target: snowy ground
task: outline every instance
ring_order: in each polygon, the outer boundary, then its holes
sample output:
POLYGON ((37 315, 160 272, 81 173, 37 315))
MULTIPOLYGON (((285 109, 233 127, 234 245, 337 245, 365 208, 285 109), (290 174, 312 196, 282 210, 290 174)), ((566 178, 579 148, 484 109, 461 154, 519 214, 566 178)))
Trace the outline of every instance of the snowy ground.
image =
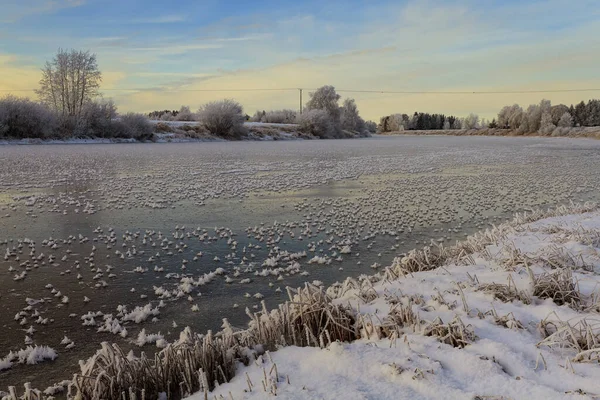
MULTIPOLYGON (((208 398, 261 399, 276 395, 281 399, 585 399, 600 396, 600 370, 598 363, 600 348, 599 302, 600 290, 600 211, 549 218, 528 224, 503 226, 487 236, 481 235, 471 243, 491 242, 463 262, 376 283, 371 287, 365 279, 362 290, 351 289, 335 301, 351 307, 367 329, 362 330, 361 339, 351 343, 334 343, 323 349, 288 347, 264 355, 248 367, 241 365, 232 381, 215 389, 208 398), (425 335, 437 324, 455 323, 454 327, 467 339, 463 349, 442 343, 451 339, 425 335), (566 272, 572 271, 572 281, 580 294, 540 290, 546 279, 566 272), (408 308, 418 315, 416 324, 407 324, 391 336, 385 334, 392 317, 398 319, 408 308), (502 287, 485 286, 492 283, 507 285, 502 287)), ((196 394, 189 399, 205 399, 204 394, 196 394)), ((396 267, 402 262, 397 258, 396 267)))

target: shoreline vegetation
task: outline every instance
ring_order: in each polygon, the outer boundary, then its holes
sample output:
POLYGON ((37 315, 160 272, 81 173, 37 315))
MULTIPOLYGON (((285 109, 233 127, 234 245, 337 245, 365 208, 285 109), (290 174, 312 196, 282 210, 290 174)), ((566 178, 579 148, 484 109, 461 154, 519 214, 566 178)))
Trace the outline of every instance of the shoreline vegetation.
POLYGON ((572 127, 563 131, 563 134, 549 135, 545 135, 538 132, 528 133, 521 133, 514 129, 487 128, 469 129, 414 130, 406 130, 377 133, 384 136, 399 136, 403 135, 424 136, 433 136, 437 135, 448 136, 481 136, 504 137, 527 137, 564 138, 579 138, 600 139, 600 126, 596 127, 572 127))
MULTIPOLYGON (((27 386, 21 398, 13 386, 3 395, 6 400, 49 398, 57 394, 69 398, 178 399, 193 395, 193 399, 254 397, 305 390, 300 376, 322 390, 334 389, 329 398, 344 398, 342 384, 336 389, 321 376, 305 376, 312 367, 295 370, 285 362, 322 363, 318 357, 303 358, 310 347, 325 357, 361 356, 367 364, 362 367, 385 375, 383 382, 372 381, 372 385, 402 384, 414 392, 420 390, 419 381, 426 379, 430 387, 440 395, 449 390, 457 396, 481 398, 526 398, 534 393, 545 398, 564 398, 565 394, 592 395, 598 373, 594 369, 600 358, 600 331, 593 320, 600 306, 596 292, 599 276, 592 250, 599 245, 600 217, 597 204, 585 203, 515 215, 512 221, 475 234, 449 247, 434 244, 410 251, 373 275, 347 279, 326 289, 307 284, 303 288, 287 289, 289 300, 273 310, 247 311, 250 322, 245 329, 235 329, 224 318, 222 331, 199 335, 186 328, 175 343, 169 344, 152 359, 143 354, 126 354, 116 345, 104 343, 94 356, 80 363, 81 372, 42 392, 27 386), (402 353, 394 363, 383 362, 381 357, 402 353), (490 385, 472 379, 474 373, 486 375, 481 379, 490 385), (284 351, 289 357, 277 358, 284 351)), ((363 379, 345 367, 338 377, 351 381, 363 379)), ((436 395, 429 391, 422 394, 426 398, 436 395)))

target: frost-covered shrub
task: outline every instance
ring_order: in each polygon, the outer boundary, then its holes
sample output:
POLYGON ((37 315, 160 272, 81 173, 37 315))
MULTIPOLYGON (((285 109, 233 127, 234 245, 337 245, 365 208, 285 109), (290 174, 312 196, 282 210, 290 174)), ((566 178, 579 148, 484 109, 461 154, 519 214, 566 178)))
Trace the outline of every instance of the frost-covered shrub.
POLYGON ((370 134, 375 134, 377 131, 377 124, 373 121, 369 121, 365 122, 365 127, 370 134))
POLYGON ((287 109, 281 109, 283 110, 262 111, 258 111, 248 120, 251 122, 276 123, 281 124, 292 124, 296 122, 297 113, 293 110, 287 109))
POLYGON ((174 121, 176 117, 170 112, 166 112, 162 114, 159 119, 162 121, 174 121))
MULTIPOLYGON (((121 124, 125 131, 124 135, 121 137, 133 138, 139 140, 149 140, 153 138, 153 128, 148 120, 145 115, 141 114, 132 113, 128 113, 121 116, 118 122, 121 124)), ((117 132, 120 134, 122 132, 117 132)))
POLYGON ((187 106, 182 106, 174 119, 178 121, 194 121, 196 120, 196 116, 191 112, 189 107, 187 106))
POLYGON ((262 122, 263 115, 267 114, 266 113, 266 111, 259 111, 257 110, 253 116, 249 118, 249 122, 262 122))
POLYGON ((329 114, 325 110, 313 109, 303 113, 298 117, 297 122, 301 131, 308 133, 321 138, 336 138, 336 130, 329 114))
POLYGON ((114 137, 115 133, 113 125, 113 121, 116 117, 117 113, 117 109, 113 102, 109 100, 106 102, 99 102, 95 101, 86 103, 82 108, 81 116, 75 121, 75 135, 80 136, 101 137, 103 138, 114 137))
POLYGON ((245 121, 245 116, 243 112, 243 107, 236 101, 229 99, 224 100, 211 102, 204 105, 199 109, 198 114, 201 122, 211 133, 222 137, 235 138, 239 138, 247 133, 243 125, 245 121))
POLYGON ((45 106, 25 98, 20 98, 10 95, 0 99, 0 137, 21 138, 46 138, 54 136, 59 122, 56 114, 45 106))

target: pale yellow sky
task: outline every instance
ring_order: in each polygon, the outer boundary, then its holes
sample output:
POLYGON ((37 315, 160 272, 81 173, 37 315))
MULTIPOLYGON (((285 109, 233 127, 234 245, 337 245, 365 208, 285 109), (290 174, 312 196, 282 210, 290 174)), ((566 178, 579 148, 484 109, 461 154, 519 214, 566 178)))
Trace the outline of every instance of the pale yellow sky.
MULTIPOLYGON (((520 91, 600 88, 597 66, 600 59, 600 19, 594 2, 586 0, 576 3, 560 0, 517 2, 432 1, 413 0, 397 3, 365 6, 363 15, 328 16, 300 9, 283 18, 253 15, 240 19, 230 18, 209 26, 196 26, 189 20, 190 35, 171 27, 186 20, 184 15, 152 19, 152 24, 125 30, 93 27, 74 38, 57 28, 44 35, 32 33, 30 37, 18 33, 18 28, 0 30, 0 45, 15 40, 30 47, 0 46, 0 90, 20 95, 35 96, 30 92, 17 92, 36 88, 44 59, 50 58, 59 46, 89 49, 96 53, 103 76, 104 98, 113 98, 122 112, 174 109, 186 104, 194 110, 207 101, 231 97, 242 103, 248 115, 263 109, 298 108, 298 91, 276 91, 202 92, 195 89, 315 88, 329 83, 339 89, 405 91, 520 91), (146 88, 140 92, 119 90, 124 88, 146 88), (242 20, 250 27, 241 30, 242 20)), ((344 97, 355 98, 362 116, 374 120, 392 113, 434 112, 464 116, 473 111, 486 119, 494 117, 502 106, 515 103, 525 106, 545 98, 553 102, 570 104, 600 96, 600 90, 585 92, 439 95, 425 94, 339 93, 344 97)), ((52 13, 85 7, 86 1, 70 2, 52 13)))

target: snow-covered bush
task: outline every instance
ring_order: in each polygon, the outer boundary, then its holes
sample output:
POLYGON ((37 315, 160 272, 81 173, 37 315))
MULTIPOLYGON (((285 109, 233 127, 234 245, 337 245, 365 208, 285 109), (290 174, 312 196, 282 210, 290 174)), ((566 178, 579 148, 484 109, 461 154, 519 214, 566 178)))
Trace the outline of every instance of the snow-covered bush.
POLYGON ((187 106, 182 106, 174 119, 178 121, 194 121, 196 120, 196 116, 191 111, 189 107, 187 106))
POLYGON ((293 110, 287 109, 281 109, 283 110, 262 111, 258 111, 250 118, 250 122, 276 123, 283 124, 291 124, 296 122, 297 113, 293 110))
POLYGON ((0 137, 21 138, 46 138, 54 136, 59 123, 57 115, 45 106, 25 98, 19 98, 15 96, 9 95, 0 100, 0 137))
POLYGON ((377 124, 373 121, 369 121, 365 122, 365 127, 370 134, 375 134, 377 131, 377 124))
POLYGON ((243 125, 245 121, 245 116, 243 112, 243 107, 236 101, 229 99, 224 100, 211 102, 204 105, 198 111, 199 118, 201 122, 211 133, 222 137, 235 138, 239 138, 247 133, 243 125))
POLYGON ((336 130, 330 116, 326 110, 317 109, 313 109, 303 113, 298 117, 297 122, 301 131, 305 132, 324 139, 336 137, 336 130))
POLYGON ((123 137, 127 137, 136 139, 141 140, 148 140, 153 138, 153 128, 146 116, 142 114, 132 113, 128 113, 120 116, 119 121, 123 127, 125 132, 123 137))
POLYGON ((159 119, 162 121, 174 121, 176 117, 170 112, 166 112, 162 114, 159 119))
POLYGON ((110 100, 105 102, 95 101, 87 102, 82 108, 81 116, 77 120, 75 126, 75 134, 78 136, 105 137, 113 137, 116 133, 113 126, 113 121, 116 117, 117 113, 117 109, 113 102, 110 100))

